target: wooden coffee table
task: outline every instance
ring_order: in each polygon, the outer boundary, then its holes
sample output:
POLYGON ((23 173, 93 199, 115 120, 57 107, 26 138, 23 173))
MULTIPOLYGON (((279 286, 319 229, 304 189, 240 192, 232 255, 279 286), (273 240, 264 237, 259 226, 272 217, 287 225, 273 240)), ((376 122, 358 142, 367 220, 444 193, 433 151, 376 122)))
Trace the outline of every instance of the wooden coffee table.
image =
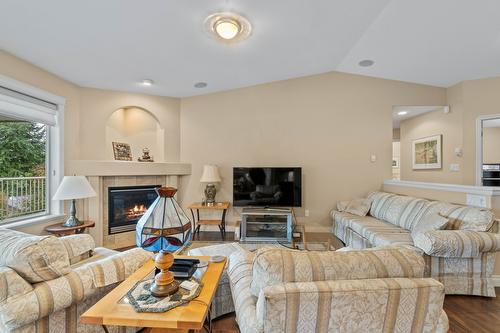
MULTIPOLYGON (((203 287, 199 296, 185 305, 180 306, 163 313, 139 313, 135 311, 131 305, 120 302, 129 290, 138 282, 145 279, 154 269, 154 263, 152 260, 147 263, 89 309, 79 318, 82 323, 89 324, 102 325, 106 330, 106 326, 115 326, 142 327, 146 328, 143 332, 170 332, 174 333, 187 332, 201 330, 203 327, 212 301, 225 265, 226 261, 218 263, 210 263, 205 273, 202 278, 203 287)), ((209 260, 210 256, 198 257, 176 256, 176 258, 197 258, 201 260, 209 260)))

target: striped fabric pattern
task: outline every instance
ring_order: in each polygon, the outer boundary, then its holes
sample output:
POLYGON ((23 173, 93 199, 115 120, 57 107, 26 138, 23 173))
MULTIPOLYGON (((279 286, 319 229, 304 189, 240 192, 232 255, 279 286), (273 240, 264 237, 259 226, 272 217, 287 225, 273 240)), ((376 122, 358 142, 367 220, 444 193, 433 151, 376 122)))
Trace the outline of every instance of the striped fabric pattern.
POLYGON ((24 294, 9 298, 0 303, 0 320, 2 325, 10 331, 17 333, 17 329, 23 330, 25 326, 35 328, 35 332, 47 332, 48 317, 61 311, 68 311, 65 315, 67 319, 76 324, 76 321, 71 319, 75 316, 73 306, 82 303, 88 298, 100 292, 116 285, 151 259, 151 254, 139 248, 135 248, 103 259, 85 264, 58 278, 34 284, 32 290, 24 294))
POLYGON ((257 305, 257 297, 251 294, 250 287, 252 280, 252 269, 254 254, 246 250, 233 253, 229 258, 227 271, 229 278, 232 296, 236 314, 237 321, 241 332, 248 333, 259 333, 263 332, 262 322, 256 322, 258 308, 257 305))
POLYGON ((10 268, 6 267, 0 267, 0 304, 7 301, 11 297, 18 297, 22 295, 26 294, 33 290, 33 287, 20 276, 16 272, 10 268))
MULTIPOLYGON (((334 234, 349 247, 356 249, 371 248, 380 246, 401 244, 410 245, 412 241, 414 247, 427 253, 424 257, 426 262, 425 270, 427 276, 431 276, 444 283, 446 294, 461 294, 494 297, 495 293, 492 280, 493 266, 496 254, 500 249, 499 223, 495 220, 491 221, 493 214, 486 210, 447 203, 426 201, 418 214, 408 214, 414 217, 408 220, 411 230, 426 229, 421 223, 427 223, 428 217, 434 214, 438 214, 449 219, 443 230, 436 230, 419 233, 413 233, 411 241, 405 233, 409 233, 405 229, 394 226, 395 230, 385 221, 372 216, 362 217, 336 211, 332 212, 334 234), (398 228, 402 235, 396 235, 398 228), (477 230, 463 230, 464 228, 477 230), (485 229, 487 231, 476 231, 485 229)), ((393 204, 396 195, 382 192, 375 192, 370 195, 373 201, 371 213, 380 216, 384 216, 385 210, 393 204)))
POLYGON ((316 332, 320 333, 337 332, 446 332, 448 328, 446 315, 442 310, 444 291, 442 284, 432 279, 388 278, 384 279, 329 281, 281 284, 268 287, 263 290, 258 301, 261 309, 257 311, 257 322, 263 323, 263 332, 283 333, 316 332))
POLYGON ((254 296, 258 296, 261 290, 268 286, 288 282, 301 282, 335 280, 354 279, 366 279, 396 277, 423 277, 425 264, 423 258, 414 251, 405 248, 397 249, 383 249, 371 251, 363 251, 341 252, 291 251, 283 249, 267 248, 258 250, 253 261, 251 291, 254 296))
MULTIPOLYGON (((212 319, 235 311, 231 293, 231 289, 229 279, 227 272, 227 267, 228 263, 220 279, 212 304, 211 315, 212 319)), ((189 250, 188 255, 195 256, 210 256, 221 255, 229 258, 233 253, 240 252, 246 252, 238 243, 234 242, 232 243, 225 243, 201 247, 189 250)))
POLYGON ((35 283, 54 279, 64 275, 70 272, 70 264, 67 252, 61 240, 53 236, 36 236, 23 233, 8 229, 0 229, 0 259, 0 266, 6 266, 13 269, 29 283, 35 283))
POLYGON ((78 234, 74 235, 66 236, 60 239, 65 247, 68 254, 71 266, 79 262, 92 256, 92 252, 95 248, 95 243, 92 237, 88 234, 78 234))
POLYGON ((414 240, 416 246, 422 249, 426 254, 441 257, 456 257, 471 258, 480 256, 483 252, 496 252, 500 250, 500 234, 462 230, 435 230, 417 234, 414 240))

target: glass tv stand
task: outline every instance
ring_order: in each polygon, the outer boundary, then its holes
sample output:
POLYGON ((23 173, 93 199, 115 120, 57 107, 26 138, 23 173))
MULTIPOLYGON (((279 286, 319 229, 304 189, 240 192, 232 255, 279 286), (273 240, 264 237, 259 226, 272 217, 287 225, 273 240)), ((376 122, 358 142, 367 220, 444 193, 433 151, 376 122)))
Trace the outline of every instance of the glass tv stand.
POLYGON ((256 241, 261 242, 292 241, 293 219, 293 212, 291 208, 244 208, 241 213, 240 236, 240 242, 247 242, 256 241))

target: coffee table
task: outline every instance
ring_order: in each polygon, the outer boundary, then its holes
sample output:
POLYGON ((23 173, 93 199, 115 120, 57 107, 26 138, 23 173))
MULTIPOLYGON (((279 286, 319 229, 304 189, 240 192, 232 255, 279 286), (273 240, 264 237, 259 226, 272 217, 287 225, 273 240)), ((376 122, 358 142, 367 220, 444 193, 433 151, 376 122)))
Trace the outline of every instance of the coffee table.
MULTIPOLYGON (((140 332, 152 332, 156 333, 163 332, 182 333, 194 330, 202 330, 213 298, 225 265, 227 260, 219 263, 210 263, 202 278, 203 287, 199 296, 185 305, 180 306, 163 313, 139 313, 134 310, 132 306, 122 301, 127 292, 138 282, 144 280, 154 269, 154 262, 151 260, 130 276, 83 314, 80 318, 81 323, 100 325, 107 331, 107 326, 143 327, 146 329, 140 332)), ((188 257, 190 256, 174 256, 177 258, 196 258, 207 261, 211 258, 207 256, 188 257)))

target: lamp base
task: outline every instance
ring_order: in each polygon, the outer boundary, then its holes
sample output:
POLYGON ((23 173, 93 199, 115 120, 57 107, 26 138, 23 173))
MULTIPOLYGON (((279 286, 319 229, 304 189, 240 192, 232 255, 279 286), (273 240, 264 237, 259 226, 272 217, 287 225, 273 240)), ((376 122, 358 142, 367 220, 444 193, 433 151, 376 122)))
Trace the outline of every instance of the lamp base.
POLYGON ((175 282, 173 274, 167 270, 173 265, 174 259, 172 254, 163 250, 161 250, 157 255, 155 259, 155 265, 160 271, 154 278, 155 282, 151 285, 150 290, 151 294, 156 297, 165 297, 176 293, 179 289, 179 284, 176 280, 175 282))
POLYGON ((207 184, 204 193, 205 193, 206 201, 206 205, 209 206, 213 206, 215 202, 216 190, 216 186, 213 184, 207 184))
POLYGON ((73 227, 83 225, 83 223, 74 216, 69 216, 65 223, 61 226, 66 227, 73 227))

